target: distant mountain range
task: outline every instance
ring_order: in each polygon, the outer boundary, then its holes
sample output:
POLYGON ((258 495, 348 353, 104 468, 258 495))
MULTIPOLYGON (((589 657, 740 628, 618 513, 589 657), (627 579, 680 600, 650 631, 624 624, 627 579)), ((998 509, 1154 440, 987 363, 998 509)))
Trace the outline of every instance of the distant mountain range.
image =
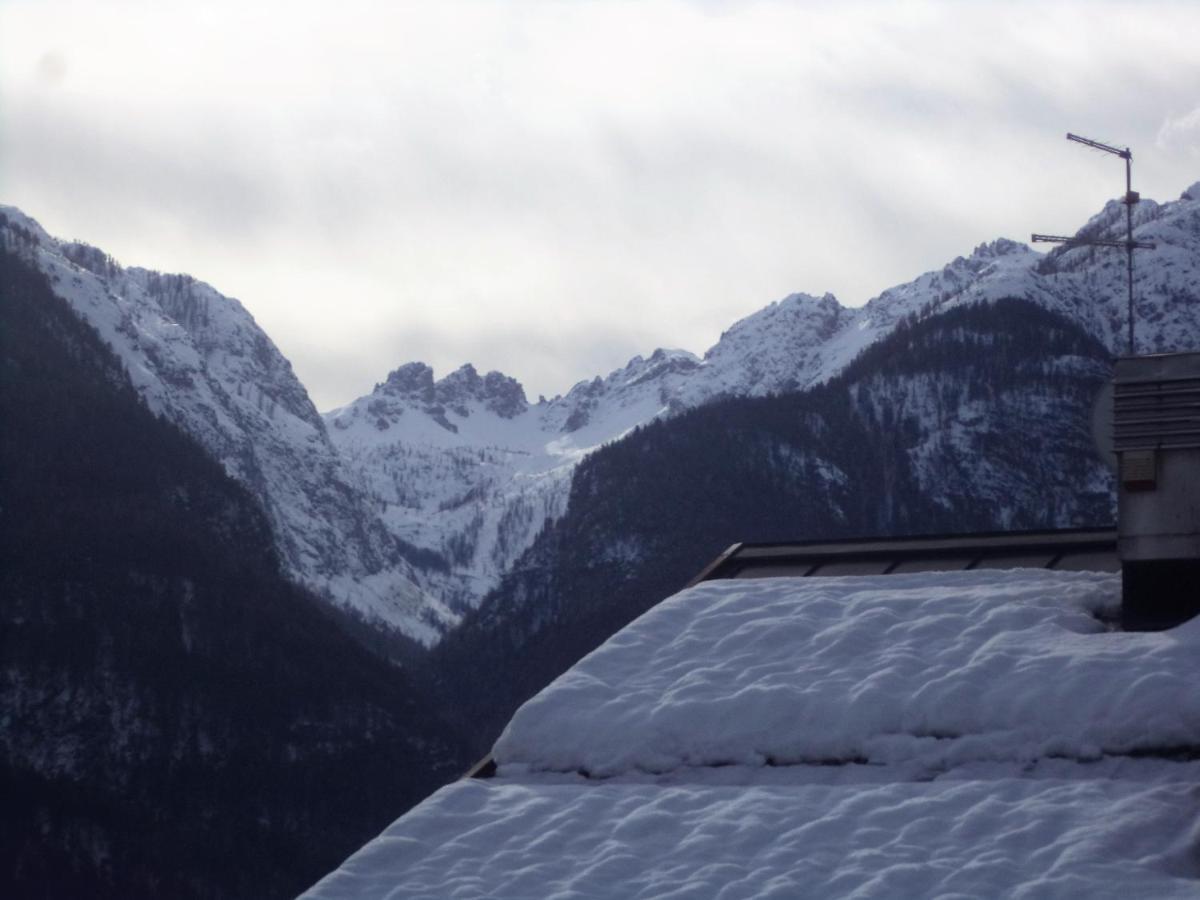
MULTIPOLYGON (((574 467, 591 452, 646 424, 719 399, 795 392, 827 381, 903 323, 927 319, 961 306, 1007 298, 1021 298, 1074 322, 1115 354, 1123 349, 1126 316, 1124 256, 1118 251, 1075 247, 1042 254, 1003 238, 880 295, 861 308, 846 309, 834 297, 793 294, 734 324, 702 358, 681 350, 656 350, 603 377, 581 381, 564 395, 531 405, 517 381, 496 371, 481 375, 469 364, 437 381, 428 365, 413 362, 395 369, 368 395, 320 417, 283 356, 240 303, 187 276, 124 268, 95 247, 53 239, 19 210, 0 206, 7 225, 28 235, 29 255, 81 318, 93 325, 123 361, 131 381, 151 409, 180 425, 258 497, 268 516, 280 555, 293 577, 340 607, 431 645, 492 591, 546 525, 564 515, 574 467)), ((1139 251, 1136 270, 1140 351, 1195 347, 1200 326, 1200 183, 1169 204, 1145 200, 1136 208, 1136 238, 1158 243, 1155 251, 1139 251)), ((1080 230, 1088 234, 1123 237, 1124 206, 1113 200, 1080 230)))

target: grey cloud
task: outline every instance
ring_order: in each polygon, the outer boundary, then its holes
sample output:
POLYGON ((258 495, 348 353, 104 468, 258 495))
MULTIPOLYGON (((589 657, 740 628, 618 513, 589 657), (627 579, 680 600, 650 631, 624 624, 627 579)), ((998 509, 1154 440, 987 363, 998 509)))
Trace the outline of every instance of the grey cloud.
MULTIPOLYGON (((72 5, 74 29, 15 30, 28 20, 2 9, 9 50, 31 47, 25 66, 42 80, 0 82, 0 146, 5 198, 66 223, 70 233, 143 264, 147 248, 241 298, 289 354, 321 405, 348 401, 408 358, 426 359, 441 372, 465 362, 506 370, 536 392, 555 393, 665 342, 701 353, 731 321, 790 291, 825 292, 854 304, 997 236, 1073 227, 1118 189, 1118 173, 1061 141, 1068 128, 1132 144, 1143 194, 1172 197, 1197 178, 1195 111, 1199 64, 1187 35, 1200 31, 1200 12, 1183 4, 1107 5, 1099 16, 1076 4, 926 4, 897 11, 888 4, 723 3, 374 5, 258 7, 235 22, 264 34, 220 30, 234 4, 202 6, 217 22, 201 41, 176 31, 171 55, 147 44, 143 17, 132 35, 109 28, 104 52, 75 65, 97 23, 120 15, 72 5), (106 61, 129 66, 92 90, 81 73, 106 61), (65 61, 64 90, 52 89, 51 51, 65 61), (176 61, 162 91, 145 80, 176 61), (1114 35, 1132 51, 1114 57, 1114 35)), ((153 20, 169 25, 178 9, 163 1, 153 20)), ((56 4, 36 4, 48 23, 56 4)))
POLYGON ((180 229, 247 237, 271 228, 288 211, 285 197, 277 182, 261 173, 262 156, 237 141, 235 125, 217 120, 196 121, 189 130, 154 132, 154 121, 144 121, 122 109, 83 109, 56 99, 41 103, 30 100, 8 104, 3 110, 5 163, 9 170, 19 172, 25 191, 41 193, 58 206, 69 205, 86 221, 141 222, 145 228, 169 219, 180 229))
POLYGON ((1200 105, 1188 112, 1181 115, 1170 115, 1162 122, 1156 137, 1155 146, 1164 151, 1185 151, 1195 155, 1200 155, 1200 105))

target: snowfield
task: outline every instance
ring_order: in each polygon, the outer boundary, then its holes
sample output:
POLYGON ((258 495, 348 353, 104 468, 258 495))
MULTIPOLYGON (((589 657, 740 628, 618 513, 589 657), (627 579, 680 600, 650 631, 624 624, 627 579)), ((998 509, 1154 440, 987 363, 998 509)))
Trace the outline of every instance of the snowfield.
POLYGON ((495 747, 498 777, 451 784, 403 817, 309 892, 311 898, 384 897, 1194 897, 1200 893, 1200 694, 1194 688, 1200 621, 1160 633, 1115 633, 1104 624, 1119 603, 1119 577, 1109 574, 1014 570, 834 578, 739 580, 706 582, 668 599, 591 654, 519 710, 495 747))

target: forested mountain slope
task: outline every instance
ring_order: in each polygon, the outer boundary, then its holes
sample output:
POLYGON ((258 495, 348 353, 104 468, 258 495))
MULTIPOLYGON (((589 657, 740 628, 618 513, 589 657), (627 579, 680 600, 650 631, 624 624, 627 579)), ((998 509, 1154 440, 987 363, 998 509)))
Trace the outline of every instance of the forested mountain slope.
POLYGON ((119 359, 138 396, 153 411, 178 426, 254 496, 266 517, 278 557, 289 575, 336 606, 430 644, 456 618, 415 583, 418 577, 405 548, 381 527, 353 475, 345 467, 305 389, 282 354, 240 302, 191 277, 122 266, 95 246, 51 238, 37 223, 12 207, 0 207, 0 230, 12 246, 20 245, 27 260, 46 275, 52 292, 66 302, 77 317, 95 329, 119 359))
POLYGON ((0 253, 0 742, 0 895, 13 898, 291 897, 414 802, 462 769, 460 740, 415 691, 404 671, 367 652, 340 627, 329 608, 290 583, 282 574, 269 523, 256 500, 193 440, 143 406, 121 362, 73 312, 29 261, 30 245, 18 239, 0 253))

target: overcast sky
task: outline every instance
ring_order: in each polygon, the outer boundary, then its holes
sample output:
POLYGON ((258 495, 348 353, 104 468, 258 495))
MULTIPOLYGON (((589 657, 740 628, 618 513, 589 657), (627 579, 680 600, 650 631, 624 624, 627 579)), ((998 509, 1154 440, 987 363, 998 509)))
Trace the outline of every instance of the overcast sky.
POLYGON ((830 293, 852 306, 994 238, 1073 230, 1123 187, 1120 160, 1065 142, 1066 130, 1133 147, 1135 187, 1156 200, 1172 199, 1200 176, 1200 3, 816 3, 563 0, 556 2, 288 2, 0 0, 0 201, 19 206, 58 236, 87 240, 129 264, 190 273, 242 301, 290 359, 321 410, 348 402, 406 360, 427 360, 440 376, 465 362, 515 375, 535 400, 664 345, 702 352, 734 321, 791 292, 830 293))

